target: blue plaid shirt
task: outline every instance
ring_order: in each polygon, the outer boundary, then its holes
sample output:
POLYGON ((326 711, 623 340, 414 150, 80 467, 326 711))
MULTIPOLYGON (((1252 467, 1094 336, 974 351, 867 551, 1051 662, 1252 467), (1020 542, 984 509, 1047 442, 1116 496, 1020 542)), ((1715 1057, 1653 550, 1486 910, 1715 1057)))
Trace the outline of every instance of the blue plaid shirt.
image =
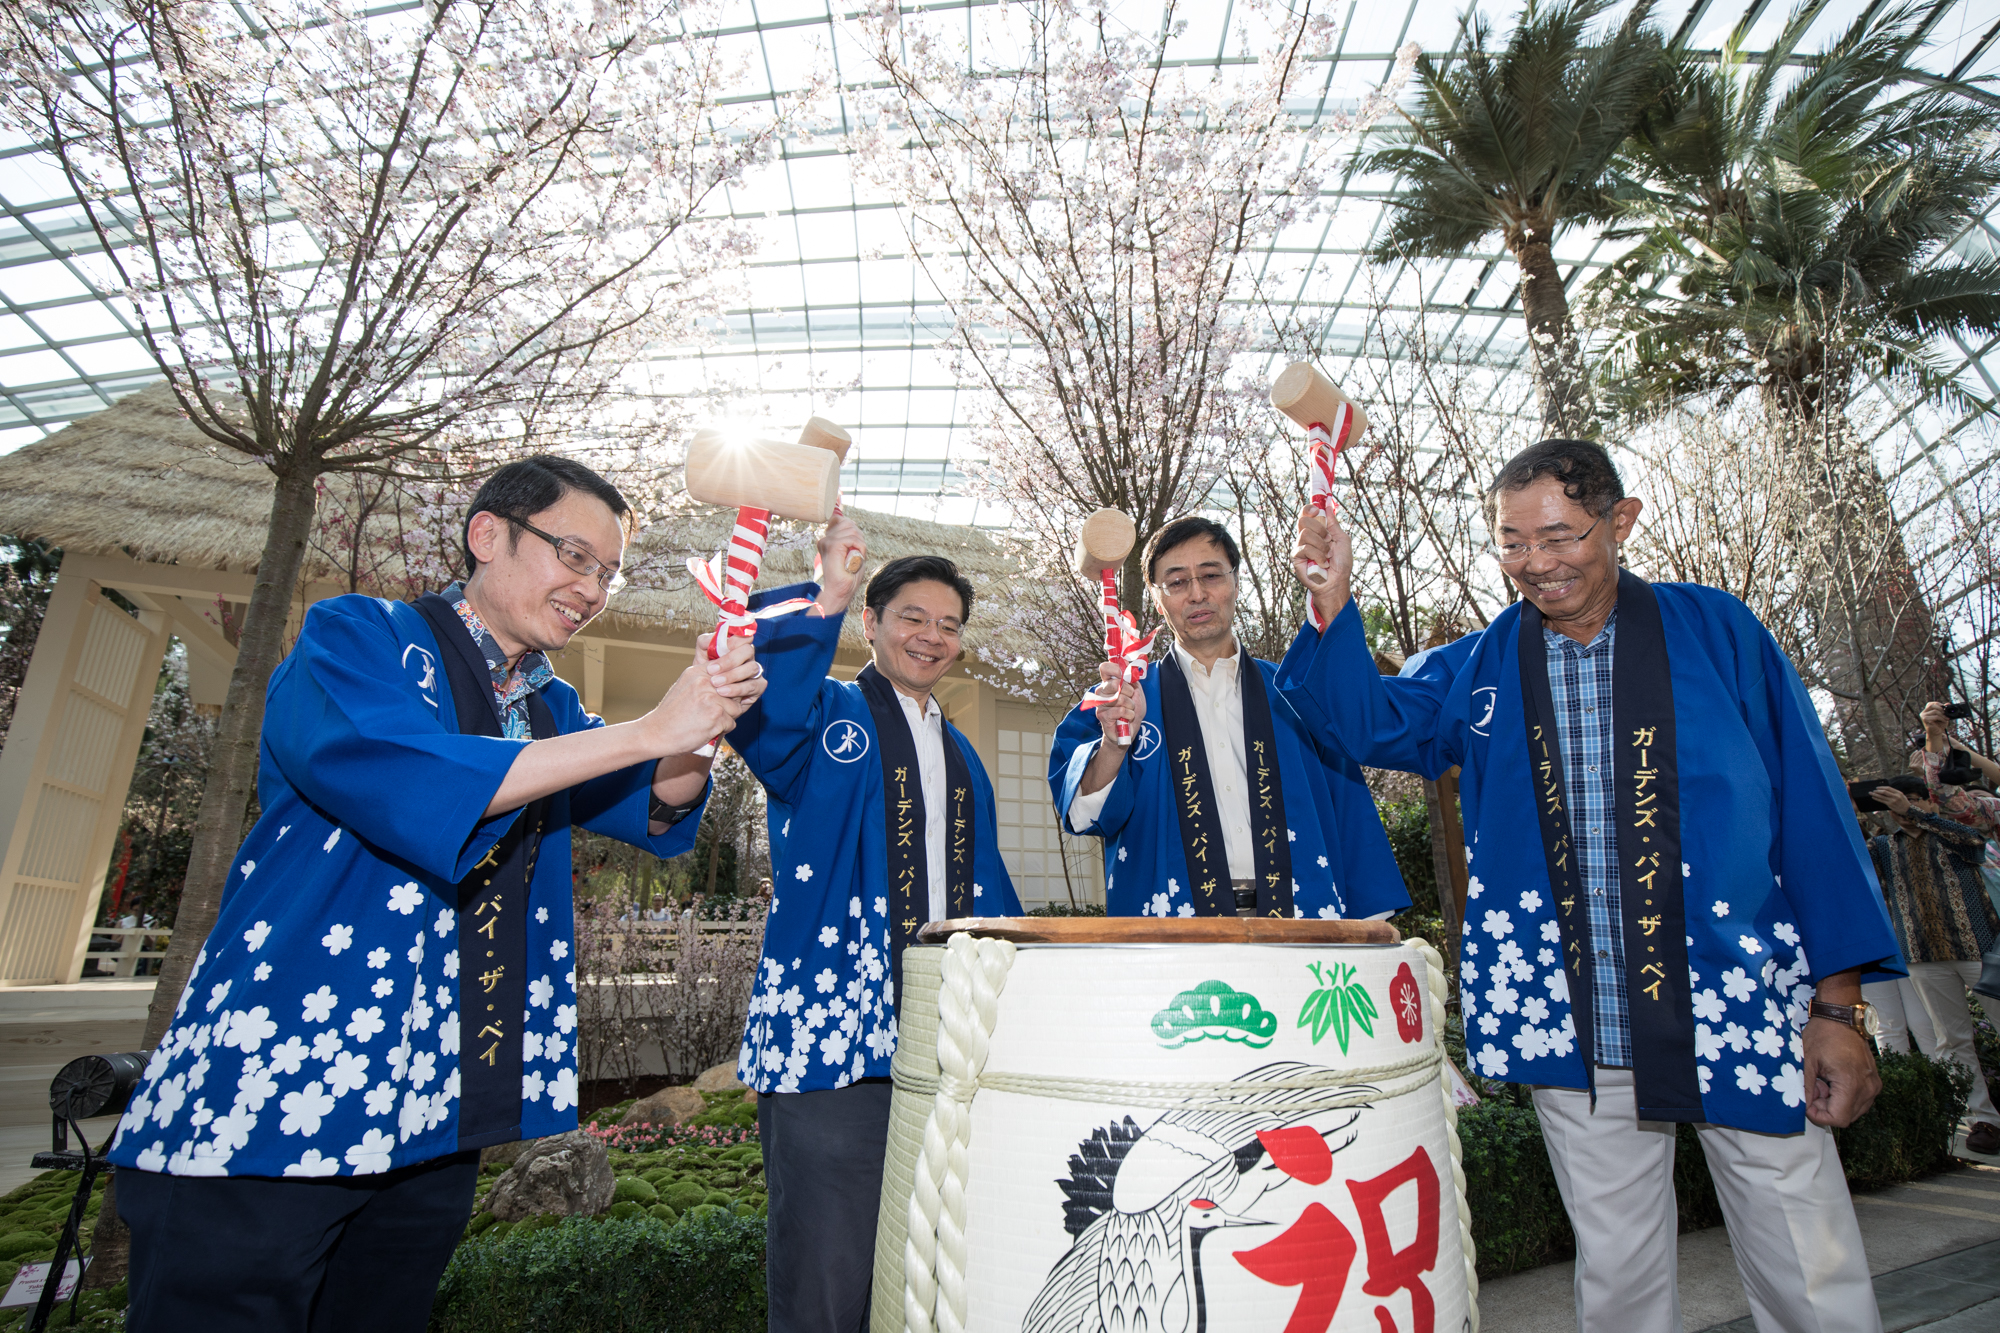
POLYGON ((1630 1017, 1627 993, 1615 816, 1612 690, 1616 608, 1603 628, 1587 647, 1544 625, 1547 666, 1559 740, 1563 756, 1572 835, 1581 879, 1586 890, 1594 968, 1593 1013, 1596 1064, 1627 1069, 1632 1066, 1630 1017))

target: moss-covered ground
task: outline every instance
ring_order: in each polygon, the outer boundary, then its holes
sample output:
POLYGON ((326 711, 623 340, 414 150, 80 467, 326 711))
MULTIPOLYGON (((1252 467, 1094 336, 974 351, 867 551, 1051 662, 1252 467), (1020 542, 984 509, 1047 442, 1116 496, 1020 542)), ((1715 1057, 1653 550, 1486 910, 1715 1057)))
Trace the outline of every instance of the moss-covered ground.
MULTIPOLYGON (((672 1225, 685 1218, 716 1212, 764 1215, 767 1206, 753 1104, 738 1090, 704 1094, 709 1109, 685 1127, 618 1126, 631 1101, 598 1110, 585 1127, 606 1142, 617 1185, 613 1206, 603 1217, 650 1215, 672 1225)), ((0 1291, 4 1291, 23 1263, 51 1260, 79 1179, 75 1172, 47 1172, 0 1199, 0 1291)), ((547 1214, 513 1223, 499 1222, 483 1206, 486 1195, 506 1167, 493 1163, 482 1168, 472 1217, 466 1229, 467 1243, 503 1243, 509 1235, 522 1235, 560 1220, 547 1214)), ((88 1290, 76 1301, 76 1327, 123 1328, 126 1287, 121 1283, 102 1291, 88 1290)), ((95 1223, 105 1181, 100 1176, 87 1209, 85 1239, 95 1223)), ((0 1311, 0 1330, 24 1327, 30 1310, 0 1311)), ((50 1326, 72 1327, 61 1309, 50 1326)))
MULTIPOLYGON (((704 1094, 708 1110, 683 1127, 617 1125, 631 1101, 603 1108, 583 1127, 605 1141, 617 1185, 613 1205, 602 1217, 633 1217, 646 1213, 670 1225, 711 1212, 764 1216, 767 1208, 754 1106, 740 1090, 704 1094)), ((548 1213, 510 1223, 498 1220, 484 1206, 486 1194, 508 1167, 495 1163, 483 1166, 472 1217, 466 1229, 467 1240, 486 1244, 555 1224, 562 1219, 548 1213)))

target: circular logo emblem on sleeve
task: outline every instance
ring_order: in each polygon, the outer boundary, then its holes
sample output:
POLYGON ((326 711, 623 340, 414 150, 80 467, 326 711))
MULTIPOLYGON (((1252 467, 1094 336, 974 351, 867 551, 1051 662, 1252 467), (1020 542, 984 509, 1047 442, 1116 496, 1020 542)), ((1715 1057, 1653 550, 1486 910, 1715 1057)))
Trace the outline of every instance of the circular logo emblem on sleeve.
POLYGON ((1132 758, 1139 760, 1145 760, 1158 750, 1161 744, 1161 732, 1155 724, 1149 721, 1141 722, 1138 734, 1133 738, 1132 749, 1132 758))
POLYGON ((853 763, 869 753, 870 737, 867 729, 857 722, 846 719, 839 719, 829 724, 823 731, 821 741, 823 750, 838 763, 853 763))
POLYGON ((1470 722, 1470 730, 1482 736, 1489 736, 1492 721, 1497 703, 1497 689, 1493 687, 1483 687, 1472 691, 1472 709, 1481 715, 1470 722))
POLYGON ((415 679, 416 688, 423 693, 426 702, 435 709, 438 705, 435 695, 436 671, 435 660, 428 651, 415 644, 410 644, 405 647, 402 657, 402 664, 415 679), (416 655, 416 662, 412 662, 412 654, 416 655))

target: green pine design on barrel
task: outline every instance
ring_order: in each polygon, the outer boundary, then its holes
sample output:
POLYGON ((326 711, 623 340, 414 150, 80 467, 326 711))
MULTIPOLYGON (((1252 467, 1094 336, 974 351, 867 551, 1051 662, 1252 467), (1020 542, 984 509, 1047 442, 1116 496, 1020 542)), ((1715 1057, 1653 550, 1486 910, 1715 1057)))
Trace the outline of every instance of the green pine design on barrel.
POLYGON ((1256 1050, 1271 1044, 1280 1020, 1252 995, 1237 991, 1221 980, 1208 980, 1176 995, 1170 1003, 1154 1015, 1150 1023, 1155 1036, 1170 1050, 1201 1040, 1216 1039, 1240 1043, 1256 1050))
POLYGON ((1308 997, 1301 1010, 1296 1026, 1311 1029, 1311 1040, 1316 1045, 1332 1029, 1344 1056, 1348 1052, 1352 1027, 1358 1027, 1364 1035, 1373 1036, 1373 1023, 1379 1011, 1363 984, 1356 979, 1357 971, 1351 964, 1328 964, 1323 971, 1320 963, 1312 963, 1308 966, 1319 986, 1308 997))

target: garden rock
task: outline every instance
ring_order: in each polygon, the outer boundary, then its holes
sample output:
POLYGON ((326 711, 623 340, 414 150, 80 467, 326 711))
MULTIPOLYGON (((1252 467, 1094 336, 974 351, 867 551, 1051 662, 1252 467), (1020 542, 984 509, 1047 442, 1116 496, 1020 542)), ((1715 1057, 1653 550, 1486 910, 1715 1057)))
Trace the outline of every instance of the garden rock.
POLYGON ((579 1130, 535 1141, 493 1185, 485 1205, 501 1221, 518 1221, 536 1215, 596 1215, 610 1208, 617 1184, 603 1143, 587 1132, 579 1130))
POLYGON ((534 1144, 534 1140, 517 1140, 512 1142, 489 1146, 481 1151, 480 1159, 481 1167, 492 1164, 511 1165, 534 1144))
POLYGON ((704 1113, 707 1104, 700 1092, 691 1087, 669 1087, 635 1102, 620 1120, 621 1124, 638 1124, 647 1123, 679 1126, 704 1113))
POLYGON ((696 1092, 716 1092, 742 1089, 746 1087, 736 1075, 736 1064, 732 1061, 713 1066, 698 1076, 691 1085, 696 1092))

